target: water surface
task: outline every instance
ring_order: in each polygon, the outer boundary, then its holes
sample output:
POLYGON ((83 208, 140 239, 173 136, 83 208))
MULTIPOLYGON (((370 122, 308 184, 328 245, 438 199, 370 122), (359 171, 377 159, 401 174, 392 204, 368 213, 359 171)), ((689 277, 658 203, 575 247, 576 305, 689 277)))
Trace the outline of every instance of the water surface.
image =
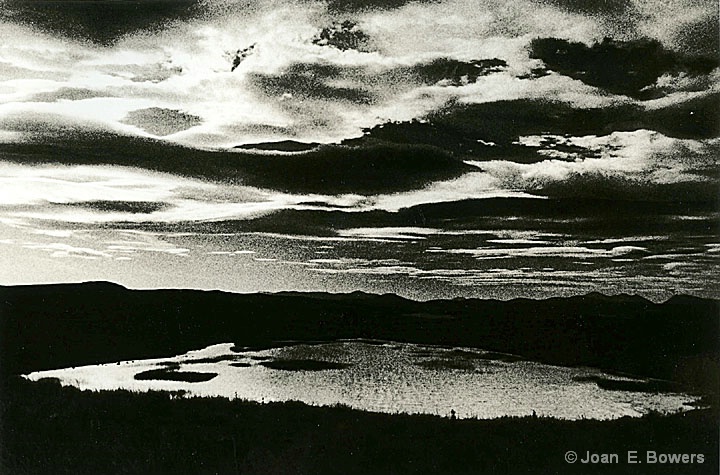
POLYGON ((672 413, 689 409, 694 397, 686 394, 658 390, 657 383, 627 377, 613 376, 596 369, 553 366, 524 360, 516 356, 466 348, 446 348, 403 343, 351 340, 316 344, 294 344, 260 351, 236 348, 231 344, 219 344, 171 358, 131 361, 39 372, 28 375, 28 379, 58 378, 62 384, 90 390, 124 389, 138 391, 161 390, 185 390, 187 396, 217 396, 262 402, 295 401, 324 406, 339 404, 366 411, 389 413, 413 413, 447 416, 453 410, 462 418, 490 418, 532 415, 569 419, 611 419, 626 416, 638 417, 653 411, 672 413), (598 381, 610 382, 609 389, 600 388, 598 381))

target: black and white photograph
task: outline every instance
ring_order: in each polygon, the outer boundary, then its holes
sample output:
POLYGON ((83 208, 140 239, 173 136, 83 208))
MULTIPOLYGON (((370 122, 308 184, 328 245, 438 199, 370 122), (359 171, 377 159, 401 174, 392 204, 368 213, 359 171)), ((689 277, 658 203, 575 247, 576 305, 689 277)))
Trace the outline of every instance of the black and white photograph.
POLYGON ((720 25, 716 0, 0 0, 0 475, 375 474, 629 474, 716 475, 720 469, 720 25))

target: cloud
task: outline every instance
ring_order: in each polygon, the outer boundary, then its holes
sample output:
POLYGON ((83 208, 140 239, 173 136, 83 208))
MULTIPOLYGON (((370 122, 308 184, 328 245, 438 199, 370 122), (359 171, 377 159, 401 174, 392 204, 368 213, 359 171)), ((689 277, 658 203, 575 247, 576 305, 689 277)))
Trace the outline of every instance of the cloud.
POLYGON ((107 97, 108 94, 86 88, 62 87, 54 91, 36 93, 28 98, 28 102, 52 102, 64 100, 73 101, 101 97, 107 97))
MULTIPOLYGON (((542 62, 527 55, 531 38, 559 37, 568 42, 582 41, 585 46, 602 37, 605 19, 616 7, 593 11, 588 5, 575 8, 557 2, 449 0, 426 2, 372 2, 342 15, 322 2, 243 2, 231 0, 209 0, 193 7, 198 14, 176 17, 169 11, 167 25, 133 30, 100 46, 72 40, 8 22, 0 24, 0 34, 12 39, 3 51, 0 109, 4 140, 63 142, 80 134, 95 135, 102 131, 145 138, 162 135, 165 141, 197 148, 227 148, 246 143, 291 140, 301 142, 336 143, 372 130, 368 137, 381 143, 352 144, 359 146, 420 142, 479 160, 484 156, 531 162, 545 158, 512 143, 518 136, 543 133, 580 135, 612 133, 617 130, 653 129, 670 136, 696 138, 715 136, 717 128, 715 76, 672 68, 653 78, 642 94, 669 98, 668 102, 640 105, 634 100, 556 73, 538 78, 542 62), (329 36, 324 46, 312 43, 316 33, 334 22, 339 31, 363 31, 372 47, 370 52, 337 48, 329 36), (255 44, 251 54, 231 73, 233 51, 255 44), (386 126, 382 133, 374 126, 387 123, 404 123, 386 126)), ((150 162, 122 152, 124 164, 150 162)), ((152 167, 169 170, 165 155, 152 167)), ((195 167, 182 160, 185 173, 195 174, 195 167)), ((70 150, 71 156, 85 153, 92 146, 84 143, 80 152, 70 150)), ((665 53, 681 58, 662 42, 665 53)), ((106 154, 100 150, 92 152, 96 157, 106 154)), ((691 18, 702 18, 698 10, 691 18)))
POLYGON ((322 144, 302 142, 291 140, 282 140, 284 141, 279 141, 243 144, 234 148, 245 150, 280 152, 306 152, 317 148, 322 144))
POLYGON ((333 12, 338 12, 342 13, 349 12, 358 12, 376 9, 385 10, 399 8, 411 2, 433 2, 437 0, 329 0, 328 5, 328 9, 333 12))
POLYGON ((285 68, 281 68, 271 74, 247 72, 247 80, 251 90, 255 91, 255 100, 265 103, 264 107, 272 107, 277 111, 282 111, 288 134, 281 138, 299 137, 316 142, 339 141, 342 137, 357 135, 362 127, 378 122, 381 117, 393 117, 404 119, 430 110, 457 95, 457 89, 505 69, 506 63, 497 58, 464 60, 442 57, 428 61, 412 62, 408 64, 365 64, 361 63, 339 64, 316 58, 312 61, 292 64, 285 68))
POLYGON ((632 8, 632 0, 604 0, 599 2, 596 0, 545 0, 545 2, 559 7, 566 10, 586 14, 598 14, 613 15, 626 14, 628 10, 632 8))
POLYGON ((325 146, 316 150, 293 156, 279 155, 249 155, 237 158, 236 165, 243 182, 257 186, 291 192, 333 194, 351 193, 360 194, 369 194, 415 188, 435 180, 456 176, 468 170, 467 166, 451 155, 438 149, 424 146, 381 145, 361 148, 338 146, 325 146))
POLYGON ((53 257, 72 257, 88 259, 106 258, 110 258, 113 256, 109 253, 89 248, 72 246, 64 243, 28 243, 23 246, 24 248, 44 251, 49 253, 53 257))
POLYGON ((142 30, 161 27, 175 21, 189 19, 201 12, 196 8, 202 0, 144 0, 140 11, 136 3, 119 1, 47 2, 31 2, 20 0, 3 0, 0 19, 9 20, 39 28, 48 32, 79 40, 86 40, 105 45, 114 43, 125 35, 142 30))
POLYGON ((435 180, 457 176, 466 169, 461 160, 438 148, 409 144, 369 144, 365 146, 330 146, 291 157, 283 154, 260 155, 251 153, 201 150, 183 147, 148 138, 140 138, 102 131, 102 124, 88 124, 81 122, 70 124, 55 120, 53 116, 39 114, 34 117, 22 116, 4 124, 10 131, 15 130, 36 138, 32 142, 0 144, 0 150, 7 154, 7 159, 27 163, 60 163, 80 165, 107 164, 142 167, 147 169, 226 182, 231 182, 298 192, 318 192, 328 194, 350 192, 383 192, 395 189, 409 189, 435 180))
POLYGON ((430 250, 427 252, 436 253, 459 254, 466 254, 478 259, 496 259, 525 258, 561 258, 584 259, 612 258, 640 254, 645 254, 646 248, 635 246, 617 246, 609 249, 595 248, 590 248, 582 246, 534 246, 536 247, 514 248, 504 248, 492 247, 469 249, 430 250))
POLYGON ((616 132, 607 136, 592 136, 568 138, 556 137, 557 140, 585 149, 592 153, 577 153, 574 160, 549 160, 535 164, 522 164, 500 161, 473 163, 499 181, 503 188, 518 189, 537 194, 554 197, 581 197, 599 199, 662 200, 698 201, 715 199, 720 183, 720 177, 718 173, 720 145, 719 140, 698 141, 673 139, 652 131, 641 130, 633 132, 616 132))
POLYGON ((666 102, 662 99, 646 104, 645 114, 638 116, 642 120, 644 116, 644 128, 652 129, 667 135, 679 138, 712 138, 720 135, 720 97, 720 92, 716 90, 709 93, 690 95, 687 100, 685 94, 680 94, 680 100, 674 99, 666 102))
POLYGON ((362 87, 343 86, 330 84, 328 80, 337 79, 340 75, 340 68, 329 65, 306 63, 298 63, 289 67, 278 74, 272 75, 256 75, 250 79, 267 95, 278 97, 289 94, 292 98, 310 98, 328 101, 345 101, 356 104, 369 104, 374 102, 374 94, 362 87))
POLYGON ((720 106, 720 93, 698 93, 685 100, 681 98, 667 101, 649 101, 643 105, 627 102, 611 102, 603 107, 578 107, 568 102, 534 99, 499 100, 474 104, 454 101, 418 120, 386 123, 366 129, 363 138, 346 140, 346 145, 378 142, 413 143, 424 143, 480 160, 496 158, 528 163, 542 161, 544 156, 537 156, 535 147, 517 146, 517 139, 522 136, 542 134, 593 135, 606 135, 615 132, 630 132, 644 129, 657 131, 667 136, 686 139, 704 139, 716 137, 720 128, 720 116, 716 113, 720 106))
POLYGON ((433 228, 409 227, 372 227, 370 228, 353 228, 338 231, 338 235, 344 237, 371 239, 388 240, 422 240, 427 239, 427 236, 437 234, 441 232, 441 230, 433 228))
MULTIPOLYGON (((652 199, 687 198, 695 186, 698 198, 710 196, 717 190, 712 158, 717 151, 717 140, 682 140, 641 127, 653 123, 658 129, 683 127, 681 137, 691 122, 669 120, 685 110, 690 118, 700 116, 698 123, 705 124, 703 114, 712 115, 718 94, 655 109, 626 103, 612 108, 576 109, 566 104, 535 101, 492 102, 479 104, 453 104, 443 111, 430 114, 424 121, 390 124, 370 130, 364 139, 347 141, 342 145, 317 146, 305 152, 229 152, 196 150, 152 140, 99 133, 68 138, 66 130, 57 130, 66 138, 43 143, 1 144, 6 159, 24 163, 109 164, 141 167, 152 170, 298 195, 320 195, 326 204, 330 195, 350 194, 371 199, 381 209, 397 209, 415 204, 503 195, 507 193, 539 193, 551 196, 572 196, 582 193, 609 197, 613 194, 639 200, 645 192, 652 199), (483 171, 474 173, 463 162, 473 163, 483 171)), ((130 199, 117 195, 116 201, 167 201, 162 197, 142 198, 140 193, 130 199)), ((105 200, 101 193, 80 201, 105 200)))
POLYGON ((720 39, 717 3, 713 0, 676 0, 669 2, 658 0, 538 0, 533 3, 544 5, 550 4, 564 11, 575 13, 594 19, 597 23, 602 35, 627 40, 636 40, 642 38, 651 38, 660 41, 666 47, 685 54, 715 57, 720 53, 720 39))
POLYGON ((407 69, 411 75, 415 75, 421 83, 428 84, 442 83, 455 86, 459 86, 474 82, 481 76, 485 76, 492 73, 498 72, 507 67, 507 62, 496 58, 490 59, 463 61, 442 57, 426 63, 420 63, 408 68, 407 69))
MULTIPOLYGON (((118 169, 110 167, 98 167, 78 166, 70 167, 58 165, 40 166, 24 166, 20 164, 0 163, 0 202, 9 205, 26 205, 41 204, 49 202, 62 204, 90 202, 102 203, 115 202, 134 202, 157 203, 172 198, 175 189, 191 183, 181 178, 126 169, 118 169)), ((199 188, 203 185, 196 183, 199 188)))
POLYGON ((658 0, 634 0, 633 5, 637 12, 637 31, 639 35, 657 39, 668 47, 685 54, 694 55, 703 55, 717 58, 720 53, 720 22, 718 6, 714 0, 677 0, 670 2, 658 0))
POLYGON ((232 186, 126 167, 106 166, 18 165, 3 163, 0 167, 0 201, 4 204, 3 215, 8 217, 55 222, 82 223, 166 223, 230 218, 247 219, 292 206, 304 200, 303 196, 290 196, 243 186, 232 186))
POLYGON ((128 113, 122 122, 138 127, 154 135, 161 136, 170 135, 181 131, 186 130, 203 122, 200 117, 177 110, 153 107, 144 109, 135 110, 128 113))
POLYGON ((171 204, 160 201, 147 201, 97 200, 95 201, 84 201, 69 203, 70 206, 95 210, 112 213, 150 214, 169 208, 171 204))
POLYGON ((389 193, 371 197, 360 205, 366 209, 376 209, 396 212, 403 209, 425 204, 449 203, 473 199, 512 198, 518 198, 539 199, 540 198, 526 192, 519 186, 510 186, 492 173, 482 172, 469 172, 457 178, 431 183, 421 189, 403 192, 389 193))
POLYGON ((589 47, 581 43, 554 38, 541 38, 532 41, 530 47, 530 57, 540 59, 551 69, 574 78, 617 94, 624 94, 639 98, 652 98, 652 93, 660 90, 648 90, 664 73, 683 74, 693 76, 707 75, 720 64, 717 58, 692 58, 667 50, 658 40, 640 40, 625 42, 606 39, 589 47))
POLYGON ((356 22, 350 20, 346 20, 342 22, 334 22, 329 26, 325 27, 312 39, 312 43, 321 46, 329 46, 344 50, 370 51, 369 44, 370 38, 358 26, 356 22))

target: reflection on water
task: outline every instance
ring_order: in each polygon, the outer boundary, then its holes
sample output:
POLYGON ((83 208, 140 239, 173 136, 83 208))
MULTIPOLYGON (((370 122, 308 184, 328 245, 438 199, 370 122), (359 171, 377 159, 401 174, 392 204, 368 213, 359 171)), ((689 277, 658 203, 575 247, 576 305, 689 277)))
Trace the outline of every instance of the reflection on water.
POLYGON ((571 419, 589 418, 604 419, 642 415, 650 411, 675 412, 684 410, 694 398, 686 394, 658 391, 656 385, 642 392, 642 381, 609 375, 595 369, 558 367, 523 360, 514 356, 464 348, 443 348, 401 343, 352 340, 318 344, 298 344, 258 351, 237 349, 231 344, 216 345, 173 358, 124 362, 32 373, 26 377, 32 380, 55 377, 63 383, 84 389, 185 390, 190 396, 219 396, 263 402, 296 400, 315 405, 343 404, 361 410, 391 413, 400 412, 448 415, 452 409, 461 417, 489 418, 532 415, 571 419), (614 382, 609 390, 598 387, 599 380, 614 382))

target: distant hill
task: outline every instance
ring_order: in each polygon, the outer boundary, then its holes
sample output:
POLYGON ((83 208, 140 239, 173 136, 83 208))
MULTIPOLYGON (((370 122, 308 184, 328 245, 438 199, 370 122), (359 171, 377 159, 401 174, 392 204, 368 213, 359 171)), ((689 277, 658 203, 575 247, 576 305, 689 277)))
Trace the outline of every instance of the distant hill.
POLYGON ((300 152, 312 150, 319 147, 322 144, 314 143, 301 142, 293 140, 284 140, 282 141, 268 142, 254 143, 239 145, 233 148, 247 150, 271 151, 290 152, 300 152))

